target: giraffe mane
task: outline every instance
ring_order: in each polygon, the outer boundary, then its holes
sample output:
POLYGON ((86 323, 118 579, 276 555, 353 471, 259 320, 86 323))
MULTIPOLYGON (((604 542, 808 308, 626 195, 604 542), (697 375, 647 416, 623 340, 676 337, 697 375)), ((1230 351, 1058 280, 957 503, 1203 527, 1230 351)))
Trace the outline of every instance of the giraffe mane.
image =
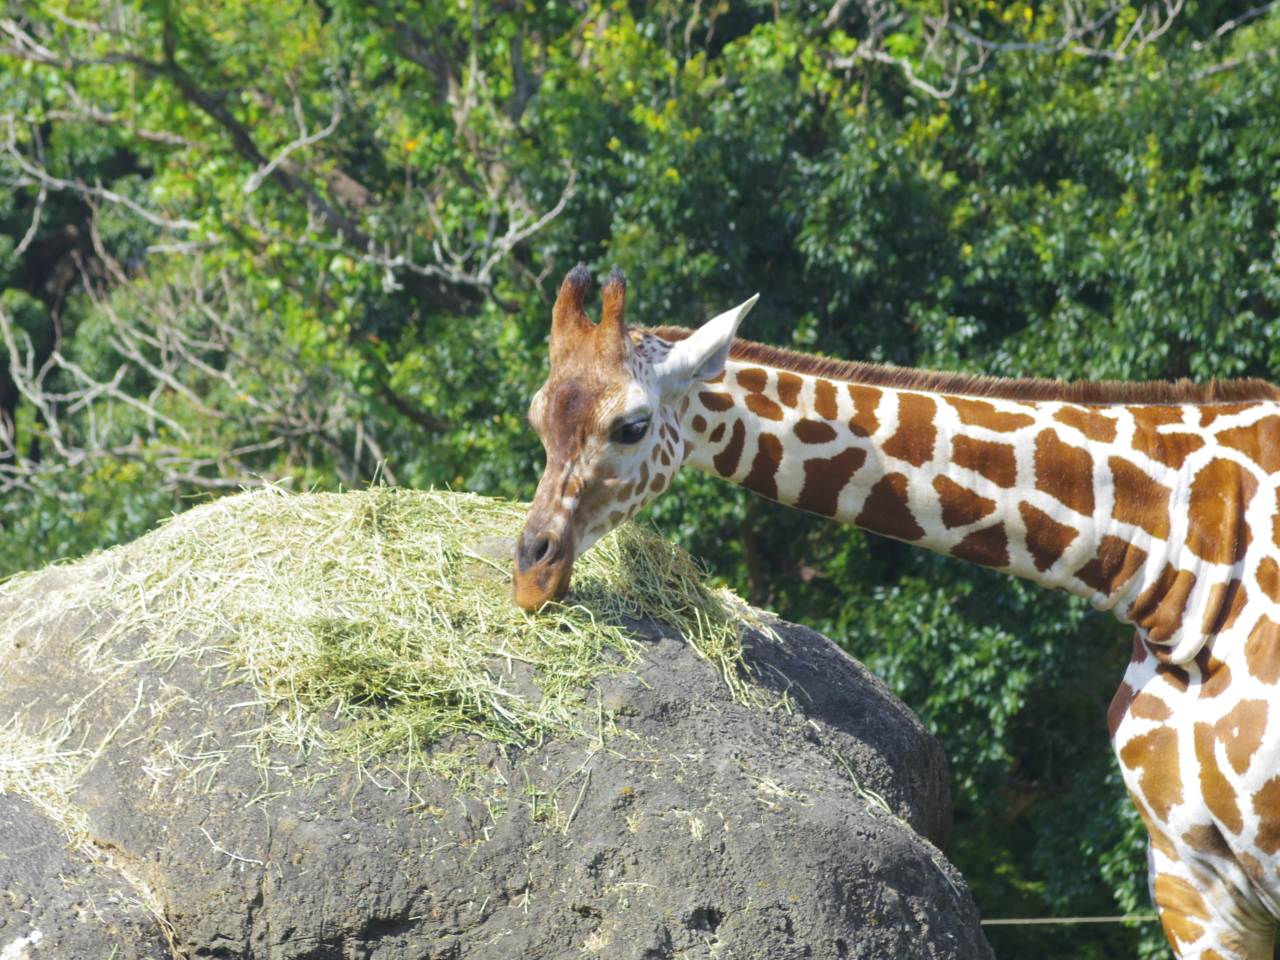
MULTIPOLYGON (((1211 379, 1206 385, 1189 380, 1142 382, 1112 381, 1084 382, 1025 378, 1016 379, 923 370, 825 358, 736 338, 730 347, 730 359, 841 382, 938 394, 1018 401, 1057 401, 1087 405, 1112 405, 1135 404, 1165 405, 1180 404, 1206 405, 1280 399, 1280 387, 1260 379, 1211 379)), ((635 328, 671 342, 687 339, 694 331, 682 327, 666 326, 651 328, 635 328)))

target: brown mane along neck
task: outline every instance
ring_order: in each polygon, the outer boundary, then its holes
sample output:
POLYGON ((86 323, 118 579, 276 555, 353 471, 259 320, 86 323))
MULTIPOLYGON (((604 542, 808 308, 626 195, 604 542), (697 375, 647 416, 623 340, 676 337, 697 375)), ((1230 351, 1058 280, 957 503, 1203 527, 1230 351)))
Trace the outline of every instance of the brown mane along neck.
MULTIPOLYGON (((731 360, 842 382, 901 390, 1017 401, 1057 401, 1087 405, 1172 405, 1183 404, 1204 405, 1280 399, 1280 388, 1261 379, 1212 380, 1204 385, 1185 379, 1177 381, 1134 382, 1112 381, 1070 383, 1059 380, 1001 378, 883 366, 865 362, 830 359, 735 338, 729 354, 731 360)), ((694 331, 681 327, 666 326, 654 328, 632 328, 674 342, 688 338, 694 331)))

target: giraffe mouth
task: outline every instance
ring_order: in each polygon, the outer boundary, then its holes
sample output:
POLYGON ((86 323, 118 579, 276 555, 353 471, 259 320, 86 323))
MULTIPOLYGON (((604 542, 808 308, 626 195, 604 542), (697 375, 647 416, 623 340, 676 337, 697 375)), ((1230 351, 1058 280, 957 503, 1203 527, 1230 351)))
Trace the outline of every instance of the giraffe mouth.
POLYGON ((516 551, 516 561, 513 579, 513 593, 516 604, 528 611, 536 611, 548 602, 559 599, 565 595, 570 584, 575 556, 574 542, 566 529, 563 537, 550 530, 538 528, 531 518, 522 532, 516 551))

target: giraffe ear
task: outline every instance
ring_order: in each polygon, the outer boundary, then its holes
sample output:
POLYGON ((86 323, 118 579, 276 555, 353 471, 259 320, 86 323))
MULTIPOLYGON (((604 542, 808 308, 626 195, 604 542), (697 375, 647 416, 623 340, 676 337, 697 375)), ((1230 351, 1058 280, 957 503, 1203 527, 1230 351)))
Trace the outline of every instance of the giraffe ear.
POLYGON ((657 365, 656 372, 664 389, 684 389, 690 381, 715 379, 723 370, 738 326, 759 298, 758 294, 739 306, 716 317, 706 323, 685 340, 678 341, 666 358, 657 365))

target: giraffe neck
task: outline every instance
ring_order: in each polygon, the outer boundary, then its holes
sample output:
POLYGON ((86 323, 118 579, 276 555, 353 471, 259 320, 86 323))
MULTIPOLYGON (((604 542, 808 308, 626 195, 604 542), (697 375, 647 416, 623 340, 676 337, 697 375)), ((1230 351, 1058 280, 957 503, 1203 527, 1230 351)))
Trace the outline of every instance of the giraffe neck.
MULTIPOLYGON (((1247 590, 1240 578, 1250 516, 1258 528, 1276 509, 1274 490, 1255 498, 1259 485, 1247 468, 1229 457, 1191 463, 1207 445, 1200 407, 1167 405, 1104 406, 944 395, 844 382, 731 360, 720 379, 694 385, 680 416, 688 464, 780 502, 1079 595, 1129 621, 1181 663, 1242 608, 1247 590)), ((1274 400, 1218 406, 1239 430, 1280 409, 1274 400)))

